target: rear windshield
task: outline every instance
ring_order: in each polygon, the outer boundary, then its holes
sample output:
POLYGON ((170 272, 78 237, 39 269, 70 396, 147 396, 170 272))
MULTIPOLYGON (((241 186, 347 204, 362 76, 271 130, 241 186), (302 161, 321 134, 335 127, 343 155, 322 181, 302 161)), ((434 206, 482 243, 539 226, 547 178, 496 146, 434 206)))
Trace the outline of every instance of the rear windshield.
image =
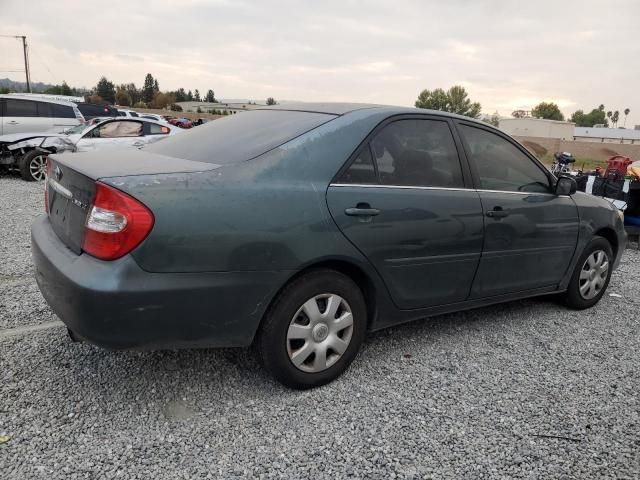
POLYGON ((251 159, 335 118, 335 115, 294 111, 268 110, 255 110, 240 113, 221 119, 212 121, 146 147, 145 150, 183 159, 218 164, 228 164, 251 159))

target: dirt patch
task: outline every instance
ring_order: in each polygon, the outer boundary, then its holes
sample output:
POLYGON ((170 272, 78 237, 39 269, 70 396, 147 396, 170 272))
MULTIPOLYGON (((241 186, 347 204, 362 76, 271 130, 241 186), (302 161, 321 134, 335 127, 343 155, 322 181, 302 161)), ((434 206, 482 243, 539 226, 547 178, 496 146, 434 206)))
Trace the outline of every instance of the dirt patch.
POLYGON ((608 157, 619 155, 617 154, 619 153, 614 150, 607 148, 601 148, 599 152, 600 153, 605 156, 609 156, 608 157))
POLYGON ((539 157, 545 155, 549 152, 546 148, 539 144, 531 141, 523 141, 522 144, 535 155, 539 157))

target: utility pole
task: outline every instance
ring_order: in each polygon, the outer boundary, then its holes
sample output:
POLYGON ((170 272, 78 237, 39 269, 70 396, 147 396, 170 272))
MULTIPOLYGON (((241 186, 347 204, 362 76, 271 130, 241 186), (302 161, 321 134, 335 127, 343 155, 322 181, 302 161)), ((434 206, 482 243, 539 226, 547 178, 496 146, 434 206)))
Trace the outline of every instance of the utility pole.
POLYGON ((12 38, 21 39, 23 46, 24 62, 25 66, 26 84, 28 92, 31 93, 30 71, 29 69, 28 54, 26 36, 22 35, 0 35, 0 37, 8 37, 12 38))
POLYGON ((24 61, 25 65, 26 83, 27 89, 30 94, 33 91, 31 90, 30 75, 28 57, 26 38, 27 37, 23 35, 22 37, 21 35, 23 45, 24 61))

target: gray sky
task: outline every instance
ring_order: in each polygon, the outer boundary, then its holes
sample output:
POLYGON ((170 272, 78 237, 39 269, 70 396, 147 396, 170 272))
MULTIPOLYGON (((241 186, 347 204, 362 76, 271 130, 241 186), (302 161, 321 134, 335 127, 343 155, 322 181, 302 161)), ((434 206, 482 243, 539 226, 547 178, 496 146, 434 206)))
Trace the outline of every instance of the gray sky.
MULTIPOLYGON (((566 115, 579 108, 589 111, 602 102, 611 110, 631 108, 628 127, 640 122, 640 43, 637 30, 640 18, 640 0, 525 1, 485 0, 287 1, 209 0, 93 1, 0 0, 0 34, 26 34, 31 44, 32 80, 56 83, 66 80, 72 86, 93 86, 103 74, 116 83, 134 82, 140 87, 147 71, 159 80, 161 89, 214 89, 218 98, 278 99, 375 102, 411 106, 422 89, 465 85, 473 100, 481 102, 485 113, 499 112, 506 115, 517 108, 529 109, 541 100, 556 101, 566 115)), ((22 66, 20 44, 16 40, 0 39, 0 70, 12 70, 22 66)), ((0 72, 0 77, 23 79, 23 74, 0 72)))

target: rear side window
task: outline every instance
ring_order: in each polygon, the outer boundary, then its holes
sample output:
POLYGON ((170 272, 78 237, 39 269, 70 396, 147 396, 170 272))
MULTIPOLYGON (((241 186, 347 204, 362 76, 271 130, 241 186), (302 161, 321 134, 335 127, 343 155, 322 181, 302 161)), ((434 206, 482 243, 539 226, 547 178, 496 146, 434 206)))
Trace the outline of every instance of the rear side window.
POLYGON ((458 188, 464 186, 460 163, 452 134, 447 122, 436 120, 408 119, 396 121, 384 127, 373 139, 371 144, 378 170, 381 183, 386 185, 458 188))
POLYGON ((357 156, 348 168, 342 175, 339 180, 340 183, 353 184, 373 184, 377 183, 377 179, 372 155, 368 143, 357 156))
POLYGON ((475 166, 479 179, 481 189, 505 191, 550 193, 550 184, 548 178, 542 170, 527 156, 514 145, 497 134, 478 128, 465 125, 459 125, 460 132, 465 142, 470 158, 475 166))
POLYGON ((147 123, 148 127, 148 133, 149 135, 168 134, 170 130, 169 129, 168 127, 160 125, 153 123, 147 123))
POLYGON ((64 105, 54 104, 50 104, 51 108, 51 116, 55 118, 76 118, 75 111, 74 113, 73 107, 64 105))
POLYGON ((43 102, 33 102, 37 104, 38 117, 51 117, 51 104, 43 102))
POLYGON ((38 117, 37 104, 38 102, 23 100, 6 99, 5 107, 5 111, 4 115, 7 117, 38 117))
POLYGON ((254 110, 212 121, 188 132, 171 136, 164 140, 145 147, 146 150, 178 158, 209 163, 226 164, 248 160, 264 153, 335 118, 335 115, 295 111, 271 110, 254 110))

